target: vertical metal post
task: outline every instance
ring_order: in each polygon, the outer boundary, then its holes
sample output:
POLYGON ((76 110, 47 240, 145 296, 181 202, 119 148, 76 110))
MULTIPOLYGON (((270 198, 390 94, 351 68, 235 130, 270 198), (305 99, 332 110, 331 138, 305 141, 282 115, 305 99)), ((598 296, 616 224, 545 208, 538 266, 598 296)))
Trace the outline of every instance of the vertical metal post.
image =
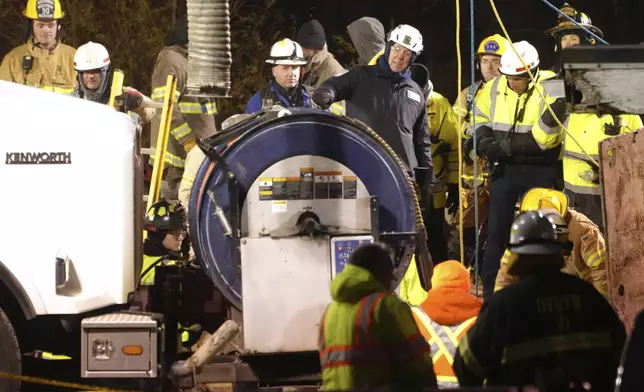
MULTIPOLYGON (((475 280, 475 292, 478 293, 479 279, 479 212, 478 175, 478 156, 476 152, 476 148, 474 148, 475 157, 473 169, 474 212, 475 247, 474 250, 475 256, 474 260, 475 280)), ((470 0, 470 24, 471 70, 471 85, 473 86, 476 82, 476 53, 475 30, 475 4, 474 0, 470 0)), ((476 145, 476 132, 474 132, 476 124, 476 116, 470 116, 472 123, 472 134, 474 147, 476 145)))

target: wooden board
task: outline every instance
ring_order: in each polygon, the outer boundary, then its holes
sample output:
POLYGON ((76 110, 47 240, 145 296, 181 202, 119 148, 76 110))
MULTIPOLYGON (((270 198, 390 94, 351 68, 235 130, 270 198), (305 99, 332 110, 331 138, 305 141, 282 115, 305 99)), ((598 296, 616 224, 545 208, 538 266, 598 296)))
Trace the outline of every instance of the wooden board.
POLYGON ((601 178, 603 191, 604 215, 606 224, 605 237, 608 253, 607 267, 609 283, 609 290, 613 305, 629 332, 637 314, 644 308, 644 128, 636 132, 608 139, 600 143, 601 178))

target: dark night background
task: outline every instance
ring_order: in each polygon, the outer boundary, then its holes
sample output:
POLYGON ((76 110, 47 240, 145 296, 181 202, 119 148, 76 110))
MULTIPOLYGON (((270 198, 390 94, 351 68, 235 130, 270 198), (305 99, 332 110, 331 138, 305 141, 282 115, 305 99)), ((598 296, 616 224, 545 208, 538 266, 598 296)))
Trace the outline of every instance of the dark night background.
MULTIPOLYGON (((461 13, 461 39, 463 62, 463 87, 470 84, 470 35, 469 0, 336 0, 314 1, 290 0, 230 0, 233 47, 233 98, 220 103, 219 121, 241 109, 250 95, 266 81, 268 69, 263 62, 273 42, 281 38, 294 37, 298 27, 309 15, 313 15, 325 27, 329 49, 345 67, 355 62, 356 57, 346 31, 346 25, 362 16, 377 17, 388 30, 401 23, 412 24, 423 33, 425 50, 417 61, 428 66, 436 90, 453 101, 457 94, 457 79, 455 33, 455 15, 456 1, 460 1, 461 13)), ((65 34, 64 42, 76 47, 90 40, 104 44, 110 52, 113 64, 125 71, 127 83, 149 94, 150 78, 156 55, 163 45, 163 38, 171 26, 173 0, 60 0, 67 15, 63 22, 65 34)), ((496 0, 496 5, 507 28, 514 41, 527 40, 537 47, 541 54, 542 64, 548 67, 552 64, 554 41, 542 32, 556 23, 557 14, 540 0, 496 0)), ((590 16, 594 24, 603 30, 606 40, 611 43, 636 43, 644 41, 644 0, 570 0, 570 4, 590 16)), ((25 22, 20 13, 27 0, 0 0, 0 57, 24 40, 25 22)), ((476 44, 486 36, 501 32, 488 0, 475 0, 475 36, 476 44)), ((178 9, 185 8, 185 0, 176 0, 178 9)), ((553 4, 558 7, 564 2, 555 0, 553 4)))

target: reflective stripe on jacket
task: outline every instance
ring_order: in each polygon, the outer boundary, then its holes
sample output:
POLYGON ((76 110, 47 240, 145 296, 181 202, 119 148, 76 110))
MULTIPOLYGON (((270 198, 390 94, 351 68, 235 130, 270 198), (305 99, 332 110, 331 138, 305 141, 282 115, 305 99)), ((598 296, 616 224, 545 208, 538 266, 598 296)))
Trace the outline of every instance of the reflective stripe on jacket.
MULTIPOLYGON (((597 168, 590 161, 584 150, 597 162, 599 162, 599 142, 616 135, 609 135, 605 133, 605 125, 614 125, 615 119, 612 115, 604 115, 600 117, 596 114, 572 113, 567 119, 564 125, 572 137, 565 135, 563 160, 565 188, 575 193, 581 194, 600 195, 599 180, 597 168)), ((638 130, 643 126, 640 117, 636 115, 622 115, 617 117, 620 123, 618 134, 624 134, 638 130)))
POLYGON ((440 388, 458 388, 458 381, 452 367, 459 341, 462 337, 476 321, 476 317, 470 318, 460 323, 449 326, 440 324, 430 319, 424 311, 419 307, 415 306, 412 309, 413 314, 421 333, 430 345, 434 370, 440 388))
MULTIPOLYGON (((462 90, 453 106, 453 110, 460 122, 459 130, 461 133, 462 140, 468 139, 472 137, 472 111, 474 100, 478 98, 486 82, 480 81, 475 84, 468 87, 462 90)), ((462 176, 463 186, 467 188, 474 188, 474 164, 468 164, 464 159, 463 164, 463 171, 462 176)), ((485 180, 487 169, 487 162, 486 158, 480 156, 476 158, 477 162, 477 171, 476 176, 478 179, 477 187, 482 187, 486 185, 485 180)), ((469 155, 474 161, 474 151, 469 155)), ((458 156, 456 156, 457 163, 458 165, 458 156)))
MULTIPOLYGON (((568 238, 573 244, 573 248, 562 271, 569 274, 574 275, 591 284, 603 295, 608 297, 608 281, 606 267, 607 255, 605 241, 598 227, 583 214, 573 210, 568 210, 566 216, 569 231, 568 238)), ((508 273, 509 266, 516 261, 517 255, 506 249, 501 261, 501 265, 497 275, 494 291, 498 291, 519 280, 508 273)))
POLYGON ((332 296, 334 300, 324 313, 320 326, 319 343, 323 385, 322 390, 348 390, 364 388, 389 387, 427 387, 437 386, 431 360, 429 346, 420 333, 411 313, 409 306, 389 292, 379 291, 373 292, 354 302, 344 302, 349 298, 368 288, 381 286, 366 270, 349 264, 343 272, 337 276, 332 285, 332 296))
MULTIPOLYGON (((165 161, 166 163, 183 169, 187 152, 195 145, 197 139, 203 139, 216 134, 216 129, 214 116, 217 112, 216 104, 212 100, 184 96, 187 89, 188 68, 187 49, 178 45, 171 45, 161 50, 158 55, 152 77, 152 93, 151 97, 154 101, 162 102, 166 93, 166 84, 168 75, 173 72, 177 77, 177 91, 175 91, 175 105, 173 110, 165 161)), ((161 118, 161 111, 151 120, 151 147, 155 148, 156 146, 161 118)))
POLYGON ((46 90, 69 95, 77 86, 76 72, 74 66, 74 58, 76 51, 73 47, 60 43, 51 51, 43 49, 29 40, 28 42, 13 49, 5 56, 0 67, 0 79, 39 88, 46 90), (31 56, 33 60, 31 69, 26 73, 23 67, 24 57, 31 56))
MULTIPOLYGON (((546 110, 546 106, 539 93, 544 93, 544 89, 540 82, 552 78, 554 73, 547 71, 538 71, 536 84, 531 82, 523 94, 519 95, 509 87, 507 77, 503 75, 492 80, 485 84, 481 93, 474 102, 474 111, 476 132, 481 132, 483 127, 491 128, 495 141, 514 139, 517 145, 526 146, 536 143, 541 151, 551 150, 561 145, 563 135, 562 129, 558 126, 549 127, 540 119, 546 110)), ((559 151, 549 152, 548 158, 535 154, 513 154, 507 158, 518 163, 526 163, 547 160, 557 161, 559 151)), ((548 103, 552 104, 556 98, 545 95, 548 103)), ((481 138, 477 137, 477 143, 481 143, 481 138)))

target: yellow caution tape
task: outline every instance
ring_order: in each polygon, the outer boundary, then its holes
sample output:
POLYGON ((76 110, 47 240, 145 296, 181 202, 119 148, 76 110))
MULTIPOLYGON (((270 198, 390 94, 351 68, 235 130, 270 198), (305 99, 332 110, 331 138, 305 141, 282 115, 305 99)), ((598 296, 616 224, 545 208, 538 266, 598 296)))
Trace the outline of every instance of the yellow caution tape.
POLYGON ((75 383, 54 380, 37 377, 21 375, 4 372, 0 372, 0 379, 5 379, 24 382, 67 388, 78 390, 90 391, 109 392, 141 392, 143 391, 133 390, 115 389, 75 383))

